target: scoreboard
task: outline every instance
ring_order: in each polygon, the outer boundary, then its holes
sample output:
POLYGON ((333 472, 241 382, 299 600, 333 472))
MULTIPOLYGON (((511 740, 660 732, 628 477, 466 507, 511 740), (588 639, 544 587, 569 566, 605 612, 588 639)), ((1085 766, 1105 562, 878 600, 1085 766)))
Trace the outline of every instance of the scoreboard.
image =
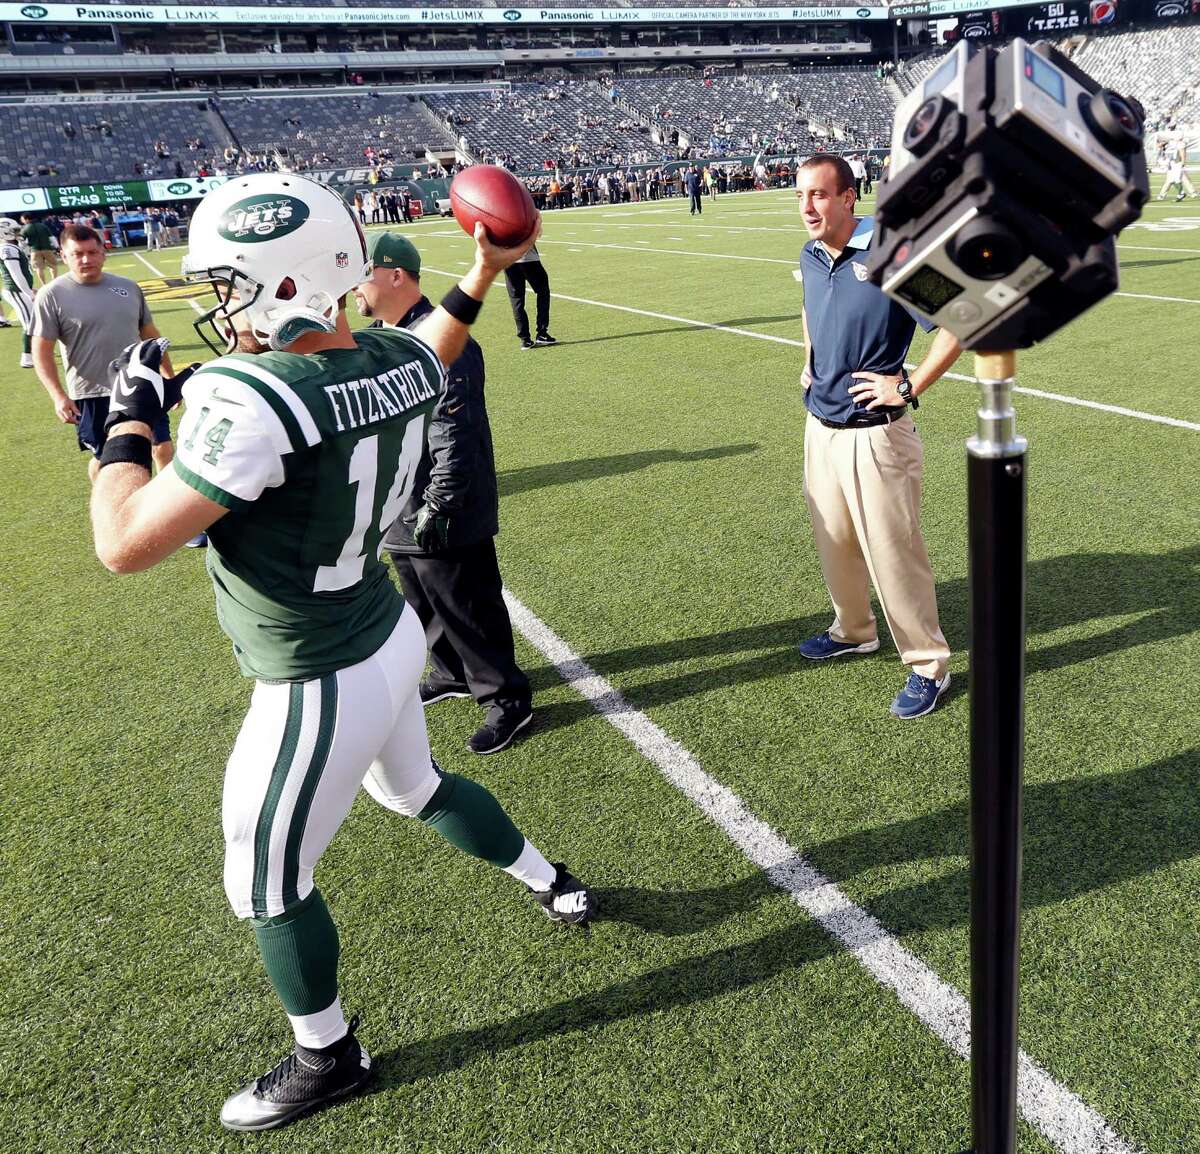
POLYGON ((1029 5, 1007 4, 1003 7, 982 8, 959 12, 957 32, 950 38, 981 39, 1002 36, 1021 36, 1028 39, 1086 28, 1111 26, 1132 21, 1162 21, 1200 15, 1200 0, 1059 0, 1055 2, 1029 5))
POLYGON ((49 187, 44 190, 50 209, 80 209, 127 204, 146 204, 165 201, 199 199, 212 188, 224 183, 225 177, 169 180, 145 180, 49 187))

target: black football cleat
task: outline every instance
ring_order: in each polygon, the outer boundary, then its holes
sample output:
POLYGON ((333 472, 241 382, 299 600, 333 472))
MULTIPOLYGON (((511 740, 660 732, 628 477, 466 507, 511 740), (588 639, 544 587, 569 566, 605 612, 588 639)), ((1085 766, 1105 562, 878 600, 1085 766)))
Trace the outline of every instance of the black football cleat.
POLYGON ((556 871, 556 878, 549 891, 541 892, 533 891, 533 895, 549 918, 553 921, 569 925, 583 926, 595 916, 599 908, 598 900, 579 880, 572 875, 563 863, 553 863, 556 871))
POLYGON ((227 1099, 221 1111, 220 1121, 225 1128, 237 1131, 260 1131, 284 1126, 325 1105, 352 1095, 365 1085, 372 1073, 371 1058, 354 1036, 359 1021, 356 1017, 351 1020, 348 1034, 332 1046, 322 1050, 310 1050, 298 1045, 273 1069, 227 1099))
POLYGON ((447 685, 445 686, 436 684, 426 679, 419 683, 419 696, 423 706, 428 706, 446 699, 455 698, 467 698, 471 696, 468 686, 447 685))
POLYGON ((558 343, 554 337, 547 331, 543 331, 536 334, 535 339, 535 344, 539 346, 551 346, 558 343))
POLYGON ((499 752, 508 747, 519 733, 533 721, 532 706, 491 706, 483 723, 466 743, 470 751, 479 755, 490 755, 499 752))

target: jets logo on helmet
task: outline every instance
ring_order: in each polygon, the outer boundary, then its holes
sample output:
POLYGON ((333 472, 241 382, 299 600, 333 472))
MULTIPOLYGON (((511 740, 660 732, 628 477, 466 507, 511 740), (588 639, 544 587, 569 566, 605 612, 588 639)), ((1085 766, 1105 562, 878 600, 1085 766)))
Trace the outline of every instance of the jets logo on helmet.
POLYGON ((183 273, 190 281, 208 284, 217 295, 217 304, 197 320, 194 327, 216 352, 233 352, 242 336, 271 349, 283 349, 306 331, 334 331, 340 300, 371 273, 365 234, 347 202, 328 187, 290 173, 264 173, 235 178, 206 193, 193 215, 183 273), (213 341, 209 329, 220 339, 213 341))
POLYGON ((20 227, 17 222, 7 217, 0 217, 0 242, 15 242, 19 235, 20 227))
POLYGON ((238 202, 231 207, 221 221, 218 232, 227 240, 252 243, 284 236, 293 232, 302 225, 309 215, 308 207, 303 201, 291 196, 254 196, 238 202))

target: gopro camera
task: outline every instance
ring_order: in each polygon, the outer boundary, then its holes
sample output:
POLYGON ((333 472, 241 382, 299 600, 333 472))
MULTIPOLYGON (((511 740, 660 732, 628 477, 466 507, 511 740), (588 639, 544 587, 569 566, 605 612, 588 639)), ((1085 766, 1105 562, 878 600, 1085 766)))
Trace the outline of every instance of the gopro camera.
POLYGON ((884 291, 953 333, 966 348, 1014 349, 1029 346, 1053 333, 1118 286, 1115 234, 1138 218, 1149 194, 1140 105, 1100 86, 1047 43, 1031 45, 1018 37, 1000 51, 963 42, 897 108, 889 173, 880 187, 869 275, 884 291))

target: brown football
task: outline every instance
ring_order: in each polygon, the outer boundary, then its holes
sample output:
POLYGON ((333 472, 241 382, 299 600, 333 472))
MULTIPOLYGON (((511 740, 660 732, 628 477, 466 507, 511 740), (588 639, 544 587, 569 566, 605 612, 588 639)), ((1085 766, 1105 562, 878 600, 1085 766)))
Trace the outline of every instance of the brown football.
POLYGON ((536 211, 531 197, 524 185, 504 169, 489 165, 474 165, 460 172, 454 177, 450 187, 451 208, 455 218, 468 235, 473 235, 476 221, 483 223, 493 244, 503 247, 513 247, 525 240, 535 228, 536 211))

